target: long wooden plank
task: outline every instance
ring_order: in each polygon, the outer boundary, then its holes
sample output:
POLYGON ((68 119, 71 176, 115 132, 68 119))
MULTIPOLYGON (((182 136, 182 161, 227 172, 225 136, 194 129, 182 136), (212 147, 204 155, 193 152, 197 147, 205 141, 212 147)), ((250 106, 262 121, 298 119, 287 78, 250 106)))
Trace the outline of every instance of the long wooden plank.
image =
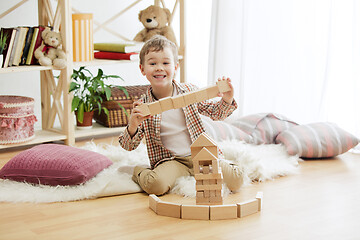
MULTIPOLYGON (((205 88, 200 89, 196 91, 192 91, 184 94, 173 97, 168 98, 173 100, 177 99, 179 96, 183 96, 185 100, 185 105, 189 105, 203 100, 207 100, 216 97, 215 95, 211 94, 204 94, 204 91, 210 90, 212 93, 214 88, 218 90, 218 92, 226 92, 230 90, 230 88, 226 80, 220 80, 222 81, 218 81, 216 85, 205 88)), ((149 103, 142 103, 148 106, 150 111, 149 115, 147 110, 144 114, 153 116, 167 110, 174 109, 174 105, 173 105, 172 109, 171 107, 166 107, 166 109, 156 108, 156 110, 152 111, 152 106, 157 103, 162 101, 162 99, 159 99, 161 100, 155 102, 149 103)), ((183 107, 185 106, 182 106, 176 107, 176 105, 175 104, 175 109, 178 108, 183 107)), ((137 107, 146 109, 145 107, 140 107, 141 105, 137 107)))

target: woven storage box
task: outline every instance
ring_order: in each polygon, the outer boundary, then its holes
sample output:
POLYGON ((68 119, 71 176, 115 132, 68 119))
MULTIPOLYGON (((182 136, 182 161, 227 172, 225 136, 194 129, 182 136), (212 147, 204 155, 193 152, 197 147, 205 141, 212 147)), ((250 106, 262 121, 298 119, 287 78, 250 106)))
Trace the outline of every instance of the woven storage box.
POLYGON ((112 95, 109 101, 103 102, 102 106, 107 108, 109 111, 109 117, 102 111, 100 116, 96 110, 94 113, 94 120, 100 124, 107 127, 115 127, 126 126, 128 123, 128 118, 122 108, 117 104, 121 104, 126 110, 130 117, 133 106, 133 102, 139 99, 145 92, 149 85, 137 85, 135 86, 124 86, 128 93, 129 97, 126 96, 123 91, 116 88, 117 87, 112 88, 112 95))
POLYGON ((18 96, 12 96, 2 95, 0 98, 0 144, 11 144, 24 142, 30 140, 34 137, 34 123, 36 122, 36 118, 34 114, 34 100, 33 98, 18 96))

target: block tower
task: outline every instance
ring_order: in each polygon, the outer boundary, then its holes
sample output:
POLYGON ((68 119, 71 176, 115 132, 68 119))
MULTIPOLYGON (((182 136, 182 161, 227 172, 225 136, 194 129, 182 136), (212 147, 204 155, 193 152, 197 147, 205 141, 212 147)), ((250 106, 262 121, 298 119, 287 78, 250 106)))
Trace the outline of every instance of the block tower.
POLYGON ((191 152, 193 164, 194 174, 196 182, 196 204, 201 205, 223 205, 222 187, 223 177, 219 166, 218 155, 218 148, 216 144, 206 133, 202 133, 198 138, 191 146, 191 152))

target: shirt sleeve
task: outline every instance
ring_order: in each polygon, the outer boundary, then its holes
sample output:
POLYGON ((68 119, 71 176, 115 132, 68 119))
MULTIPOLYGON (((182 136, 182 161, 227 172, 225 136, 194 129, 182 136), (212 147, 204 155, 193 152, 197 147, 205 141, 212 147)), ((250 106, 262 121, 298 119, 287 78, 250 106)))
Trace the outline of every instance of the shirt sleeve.
POLYGON ((131 151, 137 148, 141 142, 142 139, 144 135, 144 132, 140 125, 137 130, 137 131, 133 137, 131 137, 128 131, 128 130, 127 126, 126 128, 122 134, 120 134, 119 138, 119 142, 121 147, 128 151, 131 151))
POLYGON ((234 98, 231 104, 229 104, 222 99, 216 102, 206 101, 205 101, 198 103, 198 110, 200 114, 210 117, 212 120, 216 121, 223 120, 229 116, 233 113, 233 111, 237 109, 237 104, 234 98))

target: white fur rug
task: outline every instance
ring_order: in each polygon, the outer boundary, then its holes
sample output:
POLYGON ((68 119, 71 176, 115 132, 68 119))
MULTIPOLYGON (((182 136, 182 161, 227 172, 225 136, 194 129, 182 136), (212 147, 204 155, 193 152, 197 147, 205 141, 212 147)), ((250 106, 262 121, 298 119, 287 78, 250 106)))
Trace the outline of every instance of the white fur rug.
MULTIPOLYGON (((140 187, 131 180, 131 175, 119 172, 118 167, 123 166, 145 165, 148 164, 147 154, 145 145, 141 145, 135 150, 130 152, 123 150, 120 146, 116 146, 104 144, 97 145, 92 142, 88 142, 83 148, 97 152, 107 156, 115 163, 101 172, 96 176, 84 184, 76 186, 57 186, 35 185, 0 179, 0 202, 32 202, 36 203, 45 202, 62 202, 89 199, 107 196, 141 192, 140 187)), ((290 174, 296 173, 298 162, 301 160, 296 156, 289 156, 281 145, 252 145, 233 140, 219 143, 219 147, 223 149, 226 159, 239 165, 242 169, 244 177, 244 185, 251 184, 252 181, 263 181, 290 174)), ((172 189, 172 193, 183 195, 189 197, 195 197, 195 179, 192 177, 184 177, 178 179, 176 186, 172 189)), ((228 190, 223 192, 227 194, 228 190)))

